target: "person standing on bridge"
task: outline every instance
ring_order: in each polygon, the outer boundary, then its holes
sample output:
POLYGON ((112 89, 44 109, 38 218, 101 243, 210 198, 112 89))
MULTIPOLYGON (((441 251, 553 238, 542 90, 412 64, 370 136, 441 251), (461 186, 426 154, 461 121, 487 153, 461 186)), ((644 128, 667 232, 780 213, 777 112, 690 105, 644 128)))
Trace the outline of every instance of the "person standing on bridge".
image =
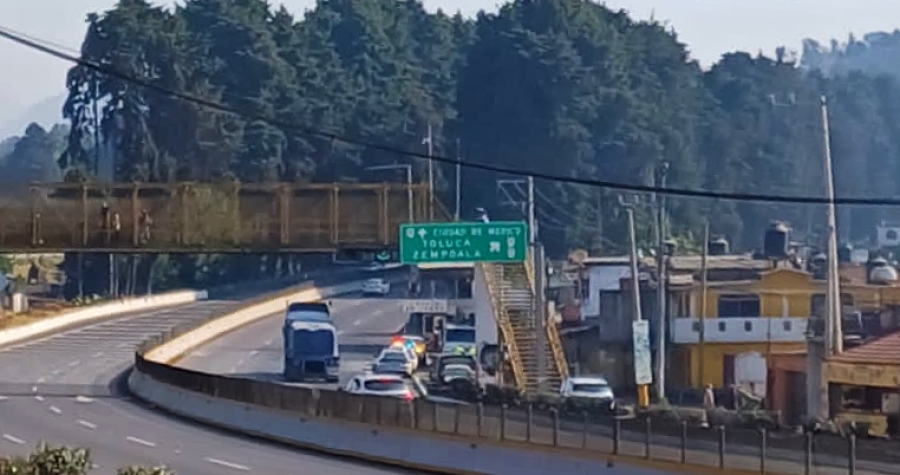
POLYGON ((153 221, 149 213, 145 208, 141 212, 139 219, 140 233, 140 238, 139 236, 140 243, 145 245, 149 243, 151 236, 151 228, 153 221))

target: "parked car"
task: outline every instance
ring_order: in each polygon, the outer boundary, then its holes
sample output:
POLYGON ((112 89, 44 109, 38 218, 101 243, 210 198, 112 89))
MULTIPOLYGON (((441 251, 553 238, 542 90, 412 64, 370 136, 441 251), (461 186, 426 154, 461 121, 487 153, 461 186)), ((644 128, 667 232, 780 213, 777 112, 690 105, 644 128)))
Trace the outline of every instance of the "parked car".
POLYGON ((381 278, 373 278, 366 280, 363 284, 362 289, 363 295, 372 295, 385 296, 389 294, 391 287, 389 282, 381 278))

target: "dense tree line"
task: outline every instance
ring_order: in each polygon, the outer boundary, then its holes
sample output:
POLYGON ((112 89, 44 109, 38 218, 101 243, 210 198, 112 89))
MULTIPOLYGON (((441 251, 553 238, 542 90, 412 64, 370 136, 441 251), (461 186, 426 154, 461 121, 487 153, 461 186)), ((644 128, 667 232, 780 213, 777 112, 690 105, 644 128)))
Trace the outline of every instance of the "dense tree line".
MULTIPOLYGON (((432 126, 434 153, 519 170, 616 182, 650 184, 661 162, 668 162, 668 186, 783 195, 823 195, 823 139, 818 105, 821 94, 830 98, 838 196, 897 196, 900 149, 900 86, 886 68, 828 67, 809 49, 806 66, 782 49, 774 58, 738 53, 729 54, 703 72, 671 29, 658 22, 640 22, 595 3, 573 0, 516 0, 474 19, 426 12, 420 1, 366 0, 322 0, 301 19, 262 0, 186 0, 174 8, 157 7, 144 0, 120 0, 114 9, 90 16, 81 54, 86 58, 152 84, 279 120, 421 153, 425 129, 432 126)), ((121 180, 364 181, 398 179, 365 167, 388 163, 411 163, 421 172, 424 161, 316 137, 254 119, 218 112, 79 67, 70 70, 64 115, 72 125, 59 163, 69 180, 97 173, 121 180)), ((625 236, 616 191, 537 180, 542 236, 556 254, 575 246, 620 250, 625 236)), ((788 220, 799 233, 813 237, 824 228, 821 207, 680 199, 668 199, 672 235, 688 242, 707 218, 739 248, 758 247, 763 228, 773 219, 788 220)), ((494 182, 502 175, 464 170, 463 217, 474 207, 485 207, 496 218, 517 218, 521 209, 505 206, 494 182)), ((896 215, 892 209, 844 208, 840 217, 845 239, 865 239, 876 221, 896 215)), ((440 166, 438 183, 445 203, 452 203, 453 166, 440 166)), ((650 238, 647 207, 639 207, 641 237, 650 238)), ((512 189, 513 201, 522 199, 520 190, 512 189)))

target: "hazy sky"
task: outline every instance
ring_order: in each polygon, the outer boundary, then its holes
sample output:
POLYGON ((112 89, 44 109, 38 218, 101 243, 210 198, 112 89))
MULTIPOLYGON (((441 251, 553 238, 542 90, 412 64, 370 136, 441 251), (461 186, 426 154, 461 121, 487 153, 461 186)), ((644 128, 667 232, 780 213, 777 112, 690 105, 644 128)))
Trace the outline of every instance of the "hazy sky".
MULTIPOLYGON (((706 64, 713 62, 724 52, 736 50, 772 52, 779 44, 798 49, 802 39, 808 37, 824 41, 835 37, 843 39, 851 32, 860 35, 871 31, 892 30, 900 26, 900 1, 892 0, 609 0, 604 3, 613 8, 623 8, 632 12, 633 16, 644 19, 651 15, 672 25, 697 59, 706 64)), ((64 92, 65 73, 70 65, 0 39, 0 122, 40 100, 64 92)), ((115 0, 0 0, 0 25, 73 49, 78 49, 84 32, 84 18, 88 12, 111 8, 115 0)), ((496 10, 497 0, 423 0, 429 9, 459 10, 469 16, 480 9, 496 10)), ((281 3, 298 13, 314 4, 316 0, 287 0, 281 3)))

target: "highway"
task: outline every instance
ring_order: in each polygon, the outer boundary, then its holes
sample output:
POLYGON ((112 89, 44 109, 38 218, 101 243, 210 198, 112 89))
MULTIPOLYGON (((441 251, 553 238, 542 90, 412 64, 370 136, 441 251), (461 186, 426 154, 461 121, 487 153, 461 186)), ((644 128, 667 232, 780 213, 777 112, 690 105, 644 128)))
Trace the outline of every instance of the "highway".
POLYGON ((236 302, 220 300, 195 303, 174 308, 135 313, 0 350, 0 454, 25 454, 41 441, 57 445, 81 446, 91 449, 99 472, 111 474, 115 467, 138 463, 167 465, 183 475, 220 475, 230 473, 257 473, 271 475, 304 473, 373 475, 407 473, 308 454, 235 436, 181 421, 143 407, 118 395, 113 380, 133 363, 133 347, 146 337, 177 324, 225 312, 236 302))
MULTIPOLYGON (((281 327, 284 318, 283 314, 276 314, 240 329, 200 347, 179 362, 179 366, 210 373, 272 381, 282 381, 282 350, 281 327)), ((396 332, 406 321, 399 299, 392 296, 385 298, 363 298, 357 295, 332 299, 332 317, 339 331, 339 339, 341 346, 341 385, 351 377, 367 369, 376 353, 390 341, 390 335, 396 332)))

